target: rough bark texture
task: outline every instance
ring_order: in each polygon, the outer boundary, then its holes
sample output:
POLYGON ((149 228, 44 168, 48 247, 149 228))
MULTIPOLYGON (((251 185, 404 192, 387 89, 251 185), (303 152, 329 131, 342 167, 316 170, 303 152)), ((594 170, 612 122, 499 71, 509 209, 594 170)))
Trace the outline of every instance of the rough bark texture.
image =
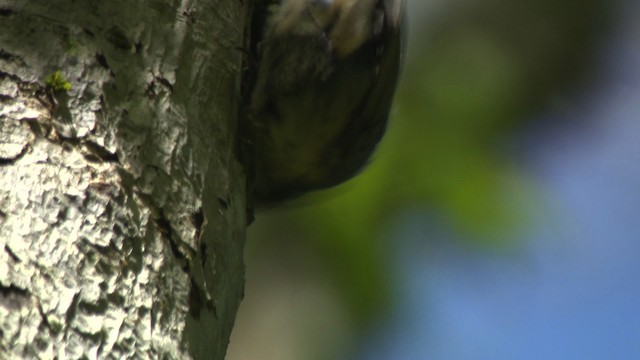
POLYGON ((235 128, 247 2, 222 0, 113 0, 105 1, 41 0, 0 0, 0 359, 155 358, 223 359, 234 318, 242 295, 244 271, 242 260, 246 221, 244 176, 235 156, 235 128))

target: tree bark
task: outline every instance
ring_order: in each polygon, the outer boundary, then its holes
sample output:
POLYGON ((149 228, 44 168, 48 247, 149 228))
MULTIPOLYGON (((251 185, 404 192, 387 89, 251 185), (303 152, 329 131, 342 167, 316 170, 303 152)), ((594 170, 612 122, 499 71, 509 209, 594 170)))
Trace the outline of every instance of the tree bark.
POLYGON ((235 154, 236 123, 248 1, 202 0, 161 1, 147 0, 74 1, 70 0, 0 0, 0 359, 154 358, 173 359, 223 359, 244 284, 243 252, 246 222, 245 178, 235 154))

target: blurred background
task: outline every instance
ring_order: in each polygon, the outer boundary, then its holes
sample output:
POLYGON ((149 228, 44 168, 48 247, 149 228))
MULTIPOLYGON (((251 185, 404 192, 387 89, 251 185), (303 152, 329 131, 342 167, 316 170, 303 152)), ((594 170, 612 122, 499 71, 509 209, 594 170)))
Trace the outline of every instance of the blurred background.
POLYGON ((228 360, 293 360, 640 359, 640 153, 640 0, 546 0, 524 1, 476 0, 408 0, 410 23, 406 59, 388 130, 371 163, 360 176, 334 190, 317 194, 280 209, 258 214, 250 228, 246 252, 247 286, 227 356, 228 360))

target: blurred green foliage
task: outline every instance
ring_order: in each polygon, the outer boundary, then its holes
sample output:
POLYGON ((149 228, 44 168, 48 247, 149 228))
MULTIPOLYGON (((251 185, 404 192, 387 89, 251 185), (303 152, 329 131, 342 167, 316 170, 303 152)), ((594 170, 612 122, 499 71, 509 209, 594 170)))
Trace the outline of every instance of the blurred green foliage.
POLYGON ((334 191, 338 195, 315 195, 323 199, 313 206, 296 208, 287 214, 289 222, 299 224, 301 242, 324 260, 325 266, 343 292, 357 323, 364 325, 383 311, 390 300, 390 246, 381 240, 380 231, 389 218, 403 209, 435 209, 457 230, 472 235, 478 245, 503 246, 523 226, 527 209, 535 200, 535 188, 519 170, 508 151, 512 135, 535 118, 536 112, 587 77, 590 62, 606 27, 614 2, 605 0, 560 1, 556 0, 519 1, 481 0, 453 2, 435 21, 413 27, 408 46, 409 52, 388 133, 369 168, 355 179, 334 191))

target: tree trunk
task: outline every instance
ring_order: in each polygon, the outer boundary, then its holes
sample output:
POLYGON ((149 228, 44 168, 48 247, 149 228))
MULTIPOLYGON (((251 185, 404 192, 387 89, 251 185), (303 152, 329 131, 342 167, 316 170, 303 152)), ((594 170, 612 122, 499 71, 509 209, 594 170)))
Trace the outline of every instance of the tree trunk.
POLYGON ((223 359, 236 312, 243 291, 244 267, 242 259, 246 222, 245 178, 235 154, 235 132, 248 1, 208 0, 174 1, 142 0, 79 1, 67 0, 0 0, 0 359, 53 359, 104 358, 223 359))

